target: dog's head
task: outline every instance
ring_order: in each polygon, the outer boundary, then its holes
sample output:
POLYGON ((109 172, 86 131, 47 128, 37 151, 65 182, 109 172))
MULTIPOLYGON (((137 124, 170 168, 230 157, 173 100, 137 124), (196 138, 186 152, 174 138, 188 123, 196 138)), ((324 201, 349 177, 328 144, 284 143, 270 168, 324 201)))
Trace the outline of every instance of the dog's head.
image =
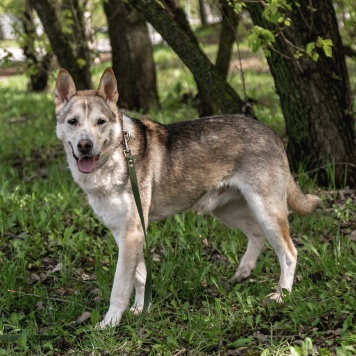
POLYGON ((64 69, 60 69, 56 83, 54 100, 56 113, 57 123, 56 133, 58 137, 63 143, 68 154, 69 160, 74 159, 80 172, 85 173, 91 173, 95 169, 100 157, 115 139, 119 143, 119 136, 121 132, 121 126, 120 117, 117 106, 118 95, 116 78, 111 68, 107 68, 104 72, 102 76, 97 90, 77 91, 73 80, 70 74, 64 69))

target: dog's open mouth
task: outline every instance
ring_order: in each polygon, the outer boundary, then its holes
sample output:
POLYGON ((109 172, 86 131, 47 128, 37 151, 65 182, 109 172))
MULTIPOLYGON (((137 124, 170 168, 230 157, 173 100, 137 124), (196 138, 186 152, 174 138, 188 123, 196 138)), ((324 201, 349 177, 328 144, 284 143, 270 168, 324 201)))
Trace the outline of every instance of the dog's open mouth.
POLYGON ((97 159, 98 161, 99 156, 83 156, 77 160, 77 163, 79 171, 83 173, 90 173, 93 171, 94 171, 96 164, 97 159))
POLYGON ((96 156, 83 156, 79 158, 79 157, 75 155, 72 144, 68 142, 71 147, 72 151, 73 158, 77 161, 77 165, 80 172, 88 174, 89 173, 93 172, 96 166, 96 162, 99 158, 100 157, 100 153, 96 156))

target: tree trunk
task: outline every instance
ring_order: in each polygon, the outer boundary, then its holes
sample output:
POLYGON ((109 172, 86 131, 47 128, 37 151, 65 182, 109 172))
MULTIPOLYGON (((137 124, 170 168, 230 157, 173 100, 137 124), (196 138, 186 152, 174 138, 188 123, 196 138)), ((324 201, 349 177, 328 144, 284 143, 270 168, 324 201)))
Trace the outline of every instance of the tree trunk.
POLYGON ((150 107, 158 105, 158 99, 155 68, 152 53, 152 46, 149 37, 146 22, 143 16, 139 13, 129 4, 121 0, 110 0, 104 3, 104 10, 106 14, 108 22, 109 35, 112 49, 112 57, 113 69, 118 81, 119 101, 120 107, 137 110, 141 109, 146 113, 150 107))
POLYGON ((72 50, 77 60, 78 65, 83 68, 85 73, 86 77, 85 81, 90 83, 91 81, 90 71, 91 59, 89 47, 90 39, 88 32, 87 34, 86 23, 84 17, 84 13, 87 5, 87 1, 80 0, 62 0, 62 8, 68 15, 67 17, 72 21, 71 30, 69 36, 72 50))
POLYGON ((128 0, 136 9, 144 15, 146 21, 150 22, 186 65, 193 74, 196 81, 204 90, 209 96, 214 113, 236 113, 241 112, 243 102, 227 82, 223 79, 214 66, 200 48, 174 20, 173 22, 166 10, 161 7, 155 0, 128 0))
MULTIPOLYGON (((356 154, 354 124, 352 113, 352 105, 348 74, 336 17, 331 0, 314 0, 311 8, 309 2, 302 1, 299 8, 293 4, 293 10, 286 15, 292 20, 292 25, 276 37, 275 48, 267 59, 275 82, 276 90, 279 95, 282 109, 286 122, 286 127, 289 138, 287 150, 291 164, 295 171, 300 163, 308 170, 314 170, 317 174, 319 183, 326 184, 334 183, 338 186, 342 186, 345 182, 352 186, 356 186, 356 154), (297 60, 294 56, 292 44, 305 49, 308 43, 317 41, 318 36, 324 39, 329 38, 333 41, 332 58, 327 57, 320 49, 318 61, 314 61, 305 55, 297 60), (328 167, 334 167, 335 172, 334 179, 328 175, 328 167), (347 179, 344 175, 347 170, 347 179)), ((254 24, 265 28, 272 27, 262 15, 262 5, 249 2, 248 8, 254 24)))
MULTIPOLYGON (((189 24, 188 20, 184 11, 179 5, 178 0, 164 0, 164 4, 168 12, 171 17, 181 28, 189 37, 192 43, 198 47, 199 47, 199 42, 197 38, 191 28, 189 24)), ((214 109, 209 93, 205 90, 204 85, 201 84, 199 80, 196 79, 194 73, 193 74, 197 86, 198 92, 197 100, 198 104, 197 106, 199 114, 202 117, 209 116, 215 114, 214 109)))
POLYGON ((200 14, 201 25, 204 26, 208 24, 206 8, 205 7, 205 1, 203 0, 199 0, 199 16, 200 14))
POLYGON ((36 53, 35 42, 37 35, 32 13, 33 11, 29 4, 29 0, 25 0, 25 11, 22 20, 24 28, 24 32, 26 37, 24 42, 23 49, 25 55, 27 59, 26 63, 30 73, 30 90, 32 91, 39 92, 43 91, 47 88, 48 80, 48 76, 52 55, 47 53, 40 58, 38 58, 38 54, 36 53))
POLYGON ((239 18, 230 5, 228 4, 226 0, 221 0, 219 1, 221 16, 222 14, 221 29, 218 52, 216 60, 216 67, 220 74, 225 78, 227 78, 232 52, 232 47, 236 39, 236 30, 238 23, 239 18))
POLYGON ((78 57, 73 51, 71 42, 69 37, 63 30, 62 24, 60 22, 57 15, 54 2, 49 0, 30 0, 31 6, 36 10, 51 44, 53 51, 57 57, 60 66, 68 70, 76 83, 77 90, 89 89, 92 87, 91 80, 91 76, 89 70, 90 63, 87 63, 87 58, 78 57))
MULTIPOLYGON (((3 26, 0 20, 0 41, 1 40, 5 40, 4 35, 3 27, 1 26, 3 26)), ((3 19, 0 18, 1 21, 3 19)))

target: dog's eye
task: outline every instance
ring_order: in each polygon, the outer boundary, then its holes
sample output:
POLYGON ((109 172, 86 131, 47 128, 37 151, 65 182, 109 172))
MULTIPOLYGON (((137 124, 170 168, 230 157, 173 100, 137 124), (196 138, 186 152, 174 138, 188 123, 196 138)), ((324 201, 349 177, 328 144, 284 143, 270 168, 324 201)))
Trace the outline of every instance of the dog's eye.
POLYGON ((98 119, 97 124, 99 125, 103 125, 107 122, 103 119, 98 119))
POLYGON ((68 120, 68 124, 73 125, 74 126, 78 124, 78 120, 75 118, 70 119, 68 120))

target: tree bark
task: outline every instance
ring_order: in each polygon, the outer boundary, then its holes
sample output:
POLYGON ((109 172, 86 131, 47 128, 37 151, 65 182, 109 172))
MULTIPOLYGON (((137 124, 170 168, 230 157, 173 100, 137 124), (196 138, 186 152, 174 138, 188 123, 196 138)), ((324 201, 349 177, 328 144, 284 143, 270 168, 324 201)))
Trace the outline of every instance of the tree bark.
POLYGON ((119 101, 119 106, 127 109, 142 110, 146 113, 150 107, 158 105, 158 99, 155 66, 153 60, 152 47, 144 17, 129 4, 121 0, 110 0, 104 3, 104 10, 106 14, 108 22, 109 35, 112 49, 112 57, 113 69, 118 81, 119 101))
POLYGON ((33 16, 33 10, 30 5, 29 0, 25 0, 25 9, 24 14, 22 19, 24 30, 25 36, 26 36, 23 47, 23 50, 27 60, 26 64, 30 73, 30 90, 35 92, 39 92, 43 91, 47 88, 48 80, 48 76, 52 55, 46 52, 40 59, 36 53, 35 42, 37 36, 33 16))
POLYGON ((84 18, 84 14, 88 1, 84 0, 62 0, 62 9, 68 13, 68 16, 72 22, 71 29, 69 36, 72 49, 74 55, 81 61, 77 61, 78 65, 83 68, 86 76, 85 82, 89 83, 91 82, 90 69, 91 61, 91 57, 89 48, 90 38, 89 34, 87 32, 86 23, 84 18))
POLYGON ((144 15, 146 21, 150 22, 186 65, 193 74, 196 81, 206 92, 209 96, 214 113, 237 113, 242 111, 243 102, 232 88, 221 76, 217 71, 215 67, 200 48, 190 37, 176 22, 172 20, 166 10, 159 5, 155 0, 128 0, 136 9, 144 15))
POLYGON ((71 42, 69 36, 65 33, 57 15, 54 2, 49 0, 30 0, 31 6, 36 10, 51 44, 53 51, 57 57, 60 66, 68 70, 73 78, 76 84, 78 90, 90 89, 92 86, 91 81, 91 77, 89 69, 90 64, 87 58, 82 58, 73 51, 71 42), (85 65, 81 65, 83 61, 78 61, 79 58, 85 61, 85 65))
POLYGON ((238 23, 239 18, 237 14, 233 11, 232 7, 228 4, 226 0, 220 0, 219 3, 220 10, 222 17, 221 25, 221 29, 218 52, 216 60, 216 68, 224 78, 227 78, 232 52, 232 47, 236 39, 236 30, 238 23))
MULTIPOLYGON (((277 36, 274 47, 271 51, 271 55, 267 58, 271 72, 275 81, 276 90, 279 95, 282 109, 285 118, 287 133, 289 138, 287 150, 291 164, 295 171, 300 163, 308 170, 317 172, 318 183, 327 184, 334 183, 338 186, 342 186, 345 182, 354 188, 356 184, 356 155, 354 123, 348 73, 345 61, 344 53, 335 13, 331 0, 314 0, 311 8, 309 2, 299 2, 300 7, 293 5, 292 11, 287 14, 293 24, 277 36), (305 48, 308 43, 317 41, 318 36, 331 39, 333 43, 331 58, 327 57, 320 49, 318 61, 314 61, 305 55, 296 60, 294 53, 294 46, 305 48), (326 167, 334 167, 334 177, 330 177, 326 167)), ((263 9, 260 4, 249 2, 247 5, 254 24, 266 28, 274 29, 262 15, 263 9)))

